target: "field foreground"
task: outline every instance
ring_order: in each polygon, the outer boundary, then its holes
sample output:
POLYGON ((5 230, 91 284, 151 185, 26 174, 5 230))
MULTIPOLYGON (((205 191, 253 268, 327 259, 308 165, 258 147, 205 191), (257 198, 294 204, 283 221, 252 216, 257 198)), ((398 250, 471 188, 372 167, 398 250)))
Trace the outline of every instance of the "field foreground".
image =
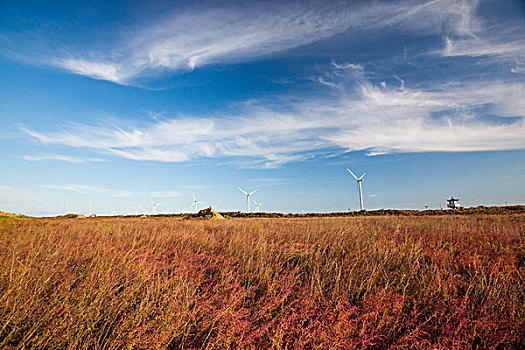
POLYGON ((186 220, 171 218, 27 219, 0 219, 0 348, 92 349, 151 348, 165 349, 294 348, 350 349, 355 348, 419 348, 423 349, 480 348, 525 348, 525 214, 513 215, 265 219, 234 219, 222 221, 186 220))

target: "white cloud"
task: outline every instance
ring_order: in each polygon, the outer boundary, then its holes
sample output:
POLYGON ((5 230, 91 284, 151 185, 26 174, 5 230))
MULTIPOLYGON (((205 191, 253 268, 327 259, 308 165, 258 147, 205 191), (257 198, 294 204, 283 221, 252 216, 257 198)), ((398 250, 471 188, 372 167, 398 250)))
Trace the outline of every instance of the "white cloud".
MULTIPOLYGON (((92 42, 73 47, 57 43, 57 39, 42 39, 48 36, 31 34, 29 38, 12 34, 1 40, 4 54, 17 59, 29 55, 29 61, 57 66, 74 73, 101 80, 106 80, 121 84, 131 84, 139 77, 161 75, 167 71, 189 71, 205 65, 234 63, 271 56, 295 48, 313 43, 344 33, 354 40, 367 40, 371 35, 377 36, 386 31, 401 33, 441 33, 445 28, 450 35, 471 36, 478 32, 481 25, 475 16, 476 2, 465 0, 407 0, 392 2, 367 2, 359 4, 336 1, 303 1, 279 3, 253 2, 224 4, 220 6, 188 6, 175 12, 167 9, 163 18, 150 18, 146 24, 134 24, 120 30, 107 29, 104 40, 95 35, 92 42), (36 36, 41 38, 27 48, 25 54, 18 51, 20 39, 29 44, 36 36), (33 47, 38 47, 36 58, 33 47)), ((334 63, 336 69, 363 69, 362 65, 355 64, 345 65, 334 63)), ((454 42, 454 49, 447 54, 458 54, 466 49, 459 48, 460 42, 454 42)))
MULTIPOLYGON (((444 47, 440 54, 446 57, 462 56, 477 57, 486 57, 493 61, 512 60, 518 61, 525 59, 525 40, 523 34, 525 27, 523 21, 508 20, 503 23, 499 22, 495 23, 479 17, 476 14, 478 7, 478 1, 473 1, 469 2, 464 2, 461 6, 462 19, 458 22, 456 27, 447 34, 444 39, 444 47)), ((519 69, 519 66, 513 69, 519 69)))
POLYGON ((331 150, 335 152, 367 150, 370 155, 400 152, 513 150, 525 148, 525 104, 520 97, 525 95, 525 84, 494 81, 440 84, 424 89, 377 86, 364 79, 358 80, 356 85, 346 86, 347 77, 334 75, 334 83, 337 87, 329 98, 305 98, 288 104, 287 112, 282 112, 282 102, 277 107, 269 101, 244 105, 235 113, 213 117, 183 117, 151 122, 135 128, 117 127, 80 125, 64 131, 46 134, 27 129, 26 133, 45 144, 56 144, 93 149, 97 151, 129 159, 148 161, 181 162, 202 158, 236 157, 242 159, 244 166, 268 168, 278 167, 289 162, 306 160, 331 150), (488 121, 479 110, 484 110, 501 117, 488 121))
POLYGON ((326 81, 323 77, 319 77, 318 80, 318 82, 322 84, 328 86, 335 87, 338 85, 332 82, 326 81))
POLYGON ((177 191, 158 191, 150 193, 150 196, 154 198, 162 198, 177 197, 181 197, 182 195, 182 193, 177 191))
POLYGON ((122 83, 126 77, 119 72, 120 69, 118 65, 113 63, 91 62, 85 59, 77 59, 69 58, 55 61, 55 65, 63 68, 77 74, 87 76, 99 80, 106 80, 118 83, 122 83))
POLYGON ((350 69, 362 71, 364 68, 364 66, 360 64, 346 63, 338 63, 333 60, 332 59, 331 64, 332 66, 337 69, 344 70, 350 69))
POLYGON ((28 161, 46 161, 50 160, 59 161, 63 161, 73 163, 99 162, 103 162, 104 160, 105 159, 95 158, 83 158, 73 157, 61 155, 43 155, 39 156, 23 156, 23 160, 24 159, 28 161))
POLYGON ((291 179, 283 178, 258 178, 254 179, 247 180, 250 182, 255 182, 270 183, 289 182, 290 180, 291 179))
MULTIPOLYGON (((473 57, 488 56, 494 56, 498 58, 514 59, 525 58, 525 40, 521 33, 510 33, 506 34, 505 31, 496 34, 491 31, 487 31, 479 36, 453 39, 449 37, 445 39, 445 46, 442 52, 442 56, 469 56, 473 57)), ((525 29, 523 26, 521 30, 525 29)))
POLYGON ((112 197, 121 198, 128 198, 132 197, 137 196, 137 193, 128 191, 122 191, 93 186, 73 184, 65 184, 61 185, 51 184, 41 185, 39 186, 42 187, 52 189, 70 191, 79 193, 87 195, 108 195, 112 197))

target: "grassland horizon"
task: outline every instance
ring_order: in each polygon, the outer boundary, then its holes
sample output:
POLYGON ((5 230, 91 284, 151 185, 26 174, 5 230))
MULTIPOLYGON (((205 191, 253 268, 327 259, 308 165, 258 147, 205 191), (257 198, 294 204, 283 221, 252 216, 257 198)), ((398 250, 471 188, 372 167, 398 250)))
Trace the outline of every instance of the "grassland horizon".
POLYGON ((229 348, 308 349, 408 348, 427 349, 525 348, 525 214, 520 213, 456 215, 263 218, 219 220, 185 220, 175 217, 133 219, 117 217, 105 217, 94 220, 55 218, 30 219, 0 218, 0 348, 11 349, 34 348, 57 349, 225 349, 229 348))

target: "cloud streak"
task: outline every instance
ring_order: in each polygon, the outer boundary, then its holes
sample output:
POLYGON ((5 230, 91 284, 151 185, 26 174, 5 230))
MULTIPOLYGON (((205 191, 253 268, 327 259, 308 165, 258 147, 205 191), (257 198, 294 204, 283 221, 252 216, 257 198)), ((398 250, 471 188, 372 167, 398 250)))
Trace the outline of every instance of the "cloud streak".
POLYGON ((150 193, 150 196, 154 198, 161 198, 180 197, 184 195, 181 192, 177 191, 158 191, 150 193))
POLYGON ((246 166, 273 168, 290 162, 306 160, 319 155, 347 151, 366 151, 371 155, 400 152, 422 152, 437 151, 450 152, 524 149, 525 145, 525 104, 520 97, 525 94, 525 84, 493 81, 437 84, 425 89, 411 87, 403 84, 396 89, 374 84, 355 73, 356 67, 338 64, 324 75, 325 83, 319 83, 331 92, 328 98, 307 98, 288 103, 286 111, 269 101, 248 104, 231 114, 212 117, 195 116, 160 120, 135 128, 79 125, 56 133, 42 133, 26 128, 25 133, 45 144, 59 144, 72 147, 93 149, 97 152, 140 161, 185 162, 201 158, 239 157, 246 166), (496 117, 490 118, 484 117, 488 112, 496 117), (349 76, 355 80, 348 86, 349 76))
POLYGON ((60 185, 54 184, 48 184, 46 185, 40 185, 40 187, 51 189, 60 190, 70 191, 80 193, 86 195, 108 195, 112 197, 121 198, 129 198, 137 196, 137 193, 128 191, 122 191, 109 189, 100 187, 83 185, 73 184, 64 184, 60 185))
POLYGON ((85 158, 73 157, 62 155, 42 155, 38 156, 23 156, 23 159, 33 162, 40 161, 61 161, 78 164, 80 163, 95 162, 103 162, 104 160, 105 159, 97 158, 85 158))
POLYGON ((523 34, 525 28, 525 24, 522 18, 508 20, 502 23, 487 20, 476 16, 479 1, 458 3, 462 19, 458 23, 455 29, 445 34, 443 49, 438 53, 442 56, 447 57, 459 57, 464 56, 474 58, 479 58, 483 57, 488 62, 516 62, 516 66, 510 70, 516 73, 521 73, 522 66, 518 63, 525 60, 525 40, 523 34))
POLYGON ((145 197, 143 196, 154 198, 170 198, 183 196, 183 193, 179 191, 157 191, 146 193, 147 192, 126 191, 110 189, 102 187, 76 184, 45 184, 38 187, 57 190, 74 192, 90 196, 101 195, 110 196, 116 198, 124 198, 145 197))
MULTIPOLYGON (((479 54, 486 49, 507 52, 517 45, 514 39, 503 43, 494 35, 490 43, 477 34, 483 32, 482 25, 476 16, 477 1, 439 0, 420 1, 406 0, 393 2, 375 2, 355 3, 339 1, 302 1, 281 3, 261 2, 232 3, 219 7, 194 5, 182 10, 153 19, 149 24, 128 26, 119 32, 109 31, 111 40, 98 40, 96 45, 89 43, 81 47, 65 47, 58 49, 51 43, 39 42, 39 57, 32 57, 28 61, 41 62, 81 75, 122 84, 133 84, 138 78, 163 76, 166 72, 190 71, 206 65, 235 63, 268 57, 299 47, 325 40, 339 34, 346 35, 354 40, 365 40, 372 36, 377 36, 386 29, 395 33, 427 34, 440 33, 445 29, 448 36, 446 48, 440 53, 450 56, 454 55, 479 54)), ((18 43, 5 39, 16 35, 7 35, 2 40, 4 53, 12 57, 25 56, 16 50, 18 43)), ((33 50, 28 49, 25 55, 30 57, 33 50)))

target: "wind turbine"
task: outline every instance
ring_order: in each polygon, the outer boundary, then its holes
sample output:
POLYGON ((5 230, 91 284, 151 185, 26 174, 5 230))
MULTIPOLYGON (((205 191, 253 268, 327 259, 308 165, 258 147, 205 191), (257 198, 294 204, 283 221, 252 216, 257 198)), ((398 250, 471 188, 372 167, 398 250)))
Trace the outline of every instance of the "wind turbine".
POLYGON ((135 210, 135 215, 138 215, 138 210, 142 208, 139 206, 135 207, 130 207, 135 210))
POLYGON ((365 173, 360 177, 358 178, 351 170, 347 168, 348 172, 352 175, 357 182, 359 194, 360 202, 360 209, 361 211, 364 210, 363 202, 362 189, 362 184, 361 184, 366 173, 365 173))
POLYGON ((158 203, 154 202, 151 198, 150 201, 151 201, 153 205, 152 210, 152 214, 155 215, 157 214, 156 210, 158 205, 159 206, 163 203, 158 203))
POLYGON ((256 206, 256 211, 259 212, 260 205, 261 206, 263 205, 263 203, 257 203, 254 199, 253 201, 256 206))
POLYGON ((247 207, 247 212, 250 212, 250 203, 249 199, 250 195, 251 195, 257 191, 257 189, 249 193, 242 189, 243 188, 238 187, 239 190, 244 193, 247 197, 246 201, 247 207))
POLYGON ((202 204, 203 202, 198 201, 195 196, 194 193, 192 193, 193 197, 193 203, 191 206, 192 208, 193 206, 196 213, 198 210, 198 204, 202 204))
POLYGON ((93 202, 89 201, 89 218, 92 214, 92 203, 93 202))

